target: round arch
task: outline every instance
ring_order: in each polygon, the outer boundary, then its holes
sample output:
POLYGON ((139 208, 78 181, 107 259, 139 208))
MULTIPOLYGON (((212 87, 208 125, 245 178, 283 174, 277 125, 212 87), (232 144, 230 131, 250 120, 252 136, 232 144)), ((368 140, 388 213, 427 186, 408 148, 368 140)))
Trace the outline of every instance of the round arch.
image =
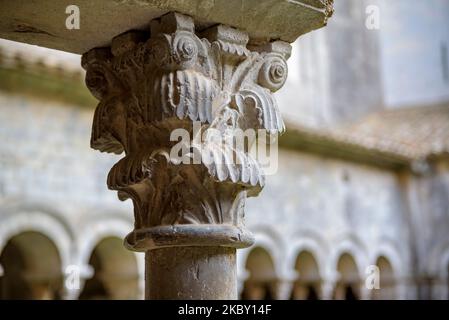
POLYGON ((405 278, 407 278, 409 274, 409 268, 404 262, 404 258, 399 253, 399 251, 392 241, 385 240, 381 240, 379 245, 374 252, 370 260, 372 265, 378 266, 380 270, 380 289, 376 290, 371 294, 374 299, 404 299, 406 294, 405 290, 406 288, 403 280, 398 277, 400 275, 405 278), (381 259, 381 263, 379 266, 379 259, 381 259))
POLYGON ((369 264, 368 254, 367 253, 368 251, 360 239, 359 239, 354 235, 346 235, 348 236, 342 237, 340 241, 337 241, 337 245, 331 251, 329 261, 327 264, 328 268, 327 273, 332 278, 338 278, 338 274, 334 273, 338 270, 338 263, 341 256, 346 253, 352 256, 354 260, 358 270, 359 277, 362 278, 364 275, 364 270, 369 264))
POLYGON ((394 244, 390 241, 385 240, 381 240, 379 245, 373 253, 370 260, 371 264, 375 264, 379 257, 384 256, 390 263, 394 271, 399 272, 402 274, 408 274, 409 270, 408 266, 404 262, 404 258, 398 253, 400 252, 394 244))
POLYGON ((7 242, 0 255, 0 261, 4 273, 0 282, 0 296, 4 299, 60 299, 63 295, 63 276, 61 259, 57 248, 54 242, 45 235, 39 232, 33 231, 23 231, 11 237, 7 242))
POLYGON ((82 292, 86 283, 85 278, 87 281, 95 276, 95 266, 91 266, 92 260, 92 255, 95 254, 95 260, 98 262, 102 253, 97 250, 99 245, 106 239, 116 239, 115 243, 117 250, 127 256, 128 253, 134 256, 136 264, 138 279, 138 296, 143 298, 144 288, 144 254, 130 251, 125 248, 123 244, 123 240, 128 233, 133 229, 133 223, 125 218, 117 215, 110 217, 113 214, 109 214, 109 218, 104 215, 100 215, 86 222, 86 226, 82 229, 83 231, 78 238, 77 245, 78 251, 76 260, 82 271, 83 282, 80 290, 72 294, 72 299, 77 298, 82 292))
POLYGON ((101 240, 108 237, 116 237, 122 239, 124 239, 127 234, 133 230, 133 223, 120 217, 109 217, 101 216, 101 217, 89 220, 85 222, 86 226, 83 226, 82 231, 77 238, 78 255, 77 259, 80 265, 87 265, 91 255, 94 249, 101 240))
POLYGON ((273 259, 269 252, 262 246, 257 245, 252 247, 246 259, 245 268, 247 271, 247 279, 245 280, 242 295, 242 299, 259 300, 272 300, 274 296, 274 292, 275 288, 273 286, 277 278, 273 259))
POLYGON ((248 248, 242 249, 237 251, 238 256, 237 267, 238 276, 240 280, 244 281, 248 275, 245 267, 248 255, 254 247, 263 247, 269 254, 273 260, 274 266, 274 271, 277 277, 281 277, 285 276, 283 272, 286 270, 285 263, 286 254, 285 250, 288 246, 284 244, 280 235, 275 230, 270 227, 254 227, 252 229, 255 239, 254 245, 248 248))
POLYGON ((328 265, 327 263, 328 269, 326 272, 328 279, 332 279, 334 286, 334 298, 339 299, 366 299, 368 294, 361 284, 361 281, 364 277, 365 268, 369 266, 369 256, 368 251, 362 241, 355 234, 346 234, 339 238, 336 245, 331 252, 328 265), (347 274, 351 273, 351 276, 342 274, 345 269, 347 274))
POLYGON ((339 278, 336 284, 334 292, 334 298, 340 300, 357 300, 361 298, 361 285, 360 268, 358 267, 354 257, 351 253, 347 252, 343 252, 340 256, 338 260, 336 269, 339 276, 339 278))
POLYGON ((329 255, 329 249, 323 238, 319 234, 315 232, 309 231, 298 231, 293 234, 299 235, 301 236, 293 236, 291 241, 289 245, 286 260, 286 264, 288 268, 287 274, 293 272, 293 276, 296 278, 295 266, 297 258, 303 251, 307 251, 311 253, 314 257, 317 263, 320 277, 324 276, 324 267, 326 264, 326 259, 329 255))
POLYGON ((295 280, 290 298, 296 300, 318 300, 321 296, 321 278, 319 266, 318 261, 316 257, 312 251, 306 250, 302 250, 298 255, 295 262, 295 269, 298 274, 298 278, 295 280))
POLYGON ((395 271, 389 259, 385 255, 380 255, 376 260, 375 264, 379 269, 379 288, 372 291, 372 298, 376 300, 391 300, 397 298, 396 286, 395 271))
POLYGON ((93 276, 86 281, 79 297, 81 299, 135 299, 139 297, 139 288, 138 261, 135 254, 124 248, 122 238, 108 236, 104 238, 97 244, 93 250, 89 260, 89 264, 93 270, 93 276))
POLYGON ((40 233, 49 238, 56 247, 61 260, 61 272, 64 272, 65 268, 71 263, 71 257, 73 238, 73 234, 67 224, 62 219, 58 218, 54 215, 38 211, 19 211, 8 215, 1 220, 0 227, 0 255, 8 240, 17 235, 29 231, 40 233))

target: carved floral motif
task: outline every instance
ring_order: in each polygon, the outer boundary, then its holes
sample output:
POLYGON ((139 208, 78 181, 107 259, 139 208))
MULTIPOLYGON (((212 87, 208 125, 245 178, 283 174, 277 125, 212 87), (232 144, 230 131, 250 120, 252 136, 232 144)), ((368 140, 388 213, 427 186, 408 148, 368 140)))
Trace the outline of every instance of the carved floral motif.
MULTIPOLYGON (((273 95, 284 83, 287 77, 287 59, 290 52, 290 45, 280 41, 256 47, 248 47, 248 37, 245 33, 226 26, 219 25, 197 33, 192 18, 176 13, 171 13, 151 22, 151 38, 140 32, 128 32, 113 39, 111 47, 92 50, 83 55, 82 64, 86 71, 86 84, 94 96, 100 101, 95 112, 91 140, 92 148, 105 152, 119 153, 125 152, 125 156, 113 166, 108 176, 108 188, 118 191, 119 199, 133 199, 135 215, 135 232, 163 226, 192 225, 228 225, 243 228, 244 203, 246 196, 256 195, 263 187, 264 175, 256 160, 244 150, 236 149, 232 143, 234 129, 265 129, 269 133, 283 133, 284 125, 273 95), (197 164, 176 163, 170 159, 169 154, 176 141, 170 141, 170 134, 174 129, 183 128, 192 133, 194 121, 199 122, 205 138, 197 142, 201 148, 201 157, 206 157, 210 160, 197 164), (210 133, 212 128, 223 135, 224 144, 217 144, 210 133), (215 159, 240 158, 238 163, 215 159)), ((135 241, 128 239, 131 247, 135 245, 135 241)))

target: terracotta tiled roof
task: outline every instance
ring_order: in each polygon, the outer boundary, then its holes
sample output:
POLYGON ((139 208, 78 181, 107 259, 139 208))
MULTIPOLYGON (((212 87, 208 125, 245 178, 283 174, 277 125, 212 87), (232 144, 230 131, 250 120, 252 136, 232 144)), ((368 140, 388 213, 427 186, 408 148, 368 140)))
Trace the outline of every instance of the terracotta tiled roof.
POLYGON ((325 128, 311 128, 287 123, 287 136, 280 141, 287 147, 298 148, 305 151, 311 151, 338 157, 348 158, 376 165, 386 164, 390 166, 400 166, 413 164, 419 161, 428 159, 434 156, 449 155, 449 102, 443 104, 417 107, 406 107, 399 109, 387 110, 372 114, 358 121, 337 127, 325 128))
POLYGON ((449 153, 449 102, 443 104, 428 106, 404 108, 385 111, 373 114, 357 122, 329 131, 328 133, 342 139, 358 144, 362 145, 367 148, 383 151, 412 159, 424 159, 430 156, 449 153))

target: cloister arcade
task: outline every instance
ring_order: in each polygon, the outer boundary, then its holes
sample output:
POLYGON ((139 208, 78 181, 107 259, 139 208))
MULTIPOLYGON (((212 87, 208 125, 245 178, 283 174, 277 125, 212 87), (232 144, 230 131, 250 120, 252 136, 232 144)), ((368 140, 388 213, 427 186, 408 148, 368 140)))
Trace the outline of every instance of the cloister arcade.
MULTIPOLYGON (((125 249, 122 242, 122 233, 128 228, 127 223, 110 220, 104 223, 105 227, 90 228, 90 237, 76 239, 67 231, 71 228, 48 215, 42 214, 43 219, 33 221, 20 219, 25 213, 21 213, 1 227, 6 238, 1 239, 0 256, 1 273, 0 280, 0 298, 52 299, 138 299, 143 297, 143 258, 141 254, 131 252, 125 249), (67 287, 67 268, 71 265, 79 266, 80 288, 76 290, 67 287), (42 220, 52 221, 49 233, 41 224, 42 220), (20 221, 27 221, 22 226, 20 221)), ((238 257, 239 263, 238 274, 241 299, 269 300, 274 299, 309 300, 326 299, 400 299, 404 280, 396 278, 400 267, 398 258, 387 254, 385 248, 374 259, 367 259, 371 253, 360 251, 360 247, 346 240, 335 248, 321 249, 314 242, 312 238, 305 237, 296 248, 283 245, 274 237, 256 233, 256 245, 243 251, 238 257), (370 261, 374 261, 380 272, 380 289, 367 290, 365 284, 365 270, 370 261)))
POLYGON ((386 22, 382 28, 367 27, 367 1, 320 0, 270 1, 258 6, 251 1, 201 1, 208 5, 192 5, 190 1, 80 1, 65 8, 64 2, 4 1, 0 38, 0 132, 5 143, 0 144, 0 299, 275 299, 284 300, 449 299, 449 210, 448 79, 433 67, 441 65, 446 72, 448 64, 438 55, 422 55, 422 49, 438 47, 447 59, 447 46, 424 41, 433 30, 447 30, 446 6, 382 5, 386 22), (237 133, 257 132, 251 143, 264 136, 286 133, 276 143, 275 153, 270 144, 269 169, 253 154, 251 145, 234 149, 237 133), (181 162, 170 157, 177 146, 172 138, 179 128, 193 138, 181 162), (82 10, 82 32, 62 23, 70 6, 82 10), (424 82, 398 81, 397 74, 414 74, 409 64, 426 71, 424 82), (421 44, 405 55, 394 48, 412 38, 421 44), (424 9, 439 19, 420 19, 424 9), (39 47, 20 47, 17 41, 39 47), (415 28, 407 28, 411 18, 415 28))

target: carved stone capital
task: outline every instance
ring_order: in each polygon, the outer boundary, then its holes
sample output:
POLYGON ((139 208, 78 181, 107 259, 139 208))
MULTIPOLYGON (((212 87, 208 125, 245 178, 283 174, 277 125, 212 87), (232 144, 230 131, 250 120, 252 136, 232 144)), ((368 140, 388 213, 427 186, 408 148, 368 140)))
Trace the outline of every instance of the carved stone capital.
POLYGON ((245 197, 257 195, 263 186, 264 174, 257 161, 244 149, 236 148, 233 143, 235 129, 265 129, 267 133, 281 133, 285 128, 273 95, 284 83, 287 77, 287 59, 290 53, 290 44, 281 41, 255 46, 248 45, 249 38, 246 33, 221 24, 204 30, 197 30, 192 18, 176 13, 170 13, 150 22, 150 33, 128 32, 113 39, 110 47, 93 49, 83 55, 82 64, 86 71, 86 84, 99 103, 95 112, 90 146, 100 151, 126 155, 109 171, 107 184, 110 189, 118 191, 120 200, 132 199, 134 205, 135 229, 126 237, 126 245, 131 249, 144 251, 160 247, 209 245, 213 246, 246 247, 254 241, 243 225, 245 197), (192 137, 188 158, 202 160, 190 163, 175 161, 170 154, 180 141, 172 141, 171 134, 175 129, 185 129, 192 137), (195 124, 199 124, 203 139, 193 138, 195 124), (220 144, 216 141, 217 131, 222 140, 220 144))

